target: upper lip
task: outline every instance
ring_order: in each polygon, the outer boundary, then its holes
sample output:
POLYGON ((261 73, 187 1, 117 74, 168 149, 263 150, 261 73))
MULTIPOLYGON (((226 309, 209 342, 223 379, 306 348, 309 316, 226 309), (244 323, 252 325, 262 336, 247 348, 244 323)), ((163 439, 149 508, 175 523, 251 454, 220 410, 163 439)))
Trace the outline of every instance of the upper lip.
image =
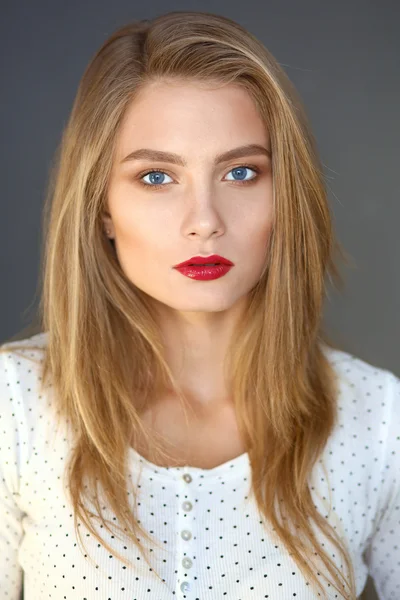
POLYGON ((214 254, 206 257, 202 256, 195 256, 181 263, 174 266, 175 269, 179 267, 193 265, 191 264, 202 265, 208 263, 220 263, 228 265, 233 265, 233 263, 227 259, 219 255, 214 254))

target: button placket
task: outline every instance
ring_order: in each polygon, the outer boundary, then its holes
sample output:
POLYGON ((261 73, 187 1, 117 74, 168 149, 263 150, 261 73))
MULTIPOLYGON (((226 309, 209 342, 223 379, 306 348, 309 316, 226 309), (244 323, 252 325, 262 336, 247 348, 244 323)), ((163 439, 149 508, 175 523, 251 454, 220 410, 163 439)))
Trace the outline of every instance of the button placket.
MULTIPOLYGON (((184 541, 179 545, 181 550, 181 554, 185 553, 181 561, 180 568, 179 567, 180 579, 187 576, 187 570, 193 566, 193 562, 191 558, 185 554, 187 553, 189 547, 190 541, 192 538, 192 532, 188 526, 191 523, 190 514, 188 519, 187 514, 191 512, 193 508, 193 503, 186 499, 180 504, 179 515, 179 520, 180 526, 184 526, 180 531, 180 539, 184 541)), ((184 496, 188 490, 188 486, 192 483, 193 479, 190 473, 186 472, 181 476, 184 483, 182 491, 184 496)), ((183 598, 188 598, 187 594, 192 588, 192 584, 186 579, 180 582, 180 590, 183 594, 183 598)))

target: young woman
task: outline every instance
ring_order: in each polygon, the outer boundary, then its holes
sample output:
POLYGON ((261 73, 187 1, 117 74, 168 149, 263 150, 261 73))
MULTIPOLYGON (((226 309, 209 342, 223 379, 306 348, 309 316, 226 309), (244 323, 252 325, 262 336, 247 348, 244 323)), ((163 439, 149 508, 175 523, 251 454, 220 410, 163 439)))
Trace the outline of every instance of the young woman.
POLYGON ((340 283, 336 259, 347 260, 334 236, 322 171, 300 99, 276 61, 256 38, 232 20, 208 13, 173 12, 149 21, 135 22, 117 31, 101 47, 84 73, 63 139, 49 191, 40 331, 2 346, 0 377, 0 586, 2 599, 18 600, 24 576, 24 598, 140 600, 150 598, 310 600, 359 597, 371 573, 381 600, 398 597, 400 592, 400 381, 392 372, 377 368, 330 344, 321 324, 326 276, 340 283))

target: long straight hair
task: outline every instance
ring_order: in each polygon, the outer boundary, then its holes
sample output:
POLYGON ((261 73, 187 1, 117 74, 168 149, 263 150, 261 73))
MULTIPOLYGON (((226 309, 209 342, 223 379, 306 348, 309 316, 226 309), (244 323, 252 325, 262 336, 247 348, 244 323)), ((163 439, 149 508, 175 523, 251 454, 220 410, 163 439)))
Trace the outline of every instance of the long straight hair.
POLYGON ((81 544, 79 518, 102 544, 127 565, 131 564, 109 546, 92 525, 92 517, 112 533, 123 532, 151 564, 137 534, 159 545, 139 524, 127 498, 131 491, 136 502, 136 488, 129 489, 127 474, 127 450, 138 434, 147 441, 150 460, 172 459, 142 422, 138 405, 155 398, 160 390, 172 389, 185 408, 186 399, 166 361, 160 332, 144 294, 126 276, 119 265, 114 244, 103 234, 102 215, 107 208, 107 192, 117 133, 128 106, 148 83, 161 80, 200 82, 216 86, 238 84, 250 94, 270 134, 272 157, 274 221, 262 276, 250 293, 248 305, 233 335, 225 365, 239 427, 251 464, 252 477, 251 488, 260 514, 265 518, 307 579, 326 597, 318 571, 347 600, 356 598, 353 568, 346 544, 318 511, 311 496, 309 478, 337 422, 338 381, 323 347, 335 347, 321 325, 327 278, 337 287, 344 285, 337 264, 339 258, 346 264, 349 260, 334 234, 322 168, 302 104, 287 76, 263 44, 235 21, 211 13, 174 11, 151 20, 137 21, 118 29, 99 49, 84 71, 49 181, 43 221, 45 236, 40 309, 41 329, 47 333, 42 375, 42 392, 50 381, 55 395, 57 422, 69 422, 76 439, 66 471, 66 484, 74 510, 75 531, 81 544), (311 520, 343 555, 340 571, 316 537, 311 520), (121 525, 109 524, 104 518, 97 490, 101 490, 121 525), (85 503, 91 499, 97 511, 91 512, 85 503), (345 564, 348 578, 341 573, 345 564), (314 556, 321 558, 317 567, 314 556))

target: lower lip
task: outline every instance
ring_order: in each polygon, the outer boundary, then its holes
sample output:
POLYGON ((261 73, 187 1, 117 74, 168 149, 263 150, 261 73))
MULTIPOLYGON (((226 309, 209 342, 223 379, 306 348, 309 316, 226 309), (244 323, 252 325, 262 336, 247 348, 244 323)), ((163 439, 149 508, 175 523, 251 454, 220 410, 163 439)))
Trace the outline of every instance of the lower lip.
POLYGON ((192 279, 201 280, 211 280, 219 278, 223 276, 231 269, 233 265, 222 264, 215 266, 187 266, 176 268, 180 273, 192 279))

